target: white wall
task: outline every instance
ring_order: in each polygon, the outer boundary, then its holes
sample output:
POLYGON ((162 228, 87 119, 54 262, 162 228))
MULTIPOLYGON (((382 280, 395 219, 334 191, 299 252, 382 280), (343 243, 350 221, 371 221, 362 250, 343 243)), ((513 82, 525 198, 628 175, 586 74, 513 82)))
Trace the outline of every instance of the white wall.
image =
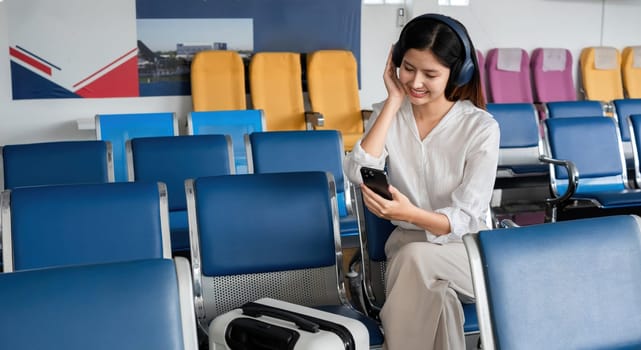
MULTIPOLYGON (((575 76, 575 86, 579 87, 576 78, 578 67, 578 59, 581 49, 588 46, 612 46, 622 50, 624 46, 641 45, 641 1, 635 0, 470 0, 470 6, 464 7, 439 6, 437 0, 406 0, 410 18, 424 13, 435 12, 449 15, 461 21, 467 28, 475 46, 485 54, 489 49, 503 47, 520 47, 531 53, 536 47, 560 47, 570 49, 574 58, 575 76)), ((386 56, 382 53, 397 39, 391 33, 398 33, 395 23, 397 5, 364 5, 363 10, 361 63, 363 68, 361 102, 364 107, 385 97, 385 92, 381 77, 386 56)))
MULTIPOLYGON (((478 49, 484 52, 493 47, 521 47, 529 51, 536 47, 566 47, 572 49, 576 68, 579 51, 582 47, 602 44, 619 48, 630 45, 641 45, 641 22, 637 19, 641 11, 641 1, 634 0, 471 0, 471 6, 462 8, 450 7, 439 7, 436 0, 415 0, 407 4, 409 16, 429 12, 441 12, 458 18, 467 26, 478 49), (603 32, 601 29, 602 8, 604 16, 603 32)), ((191 98, 187 96, 130 98, 25 100, 13 101, 11 97, 10 66, 8 52, 6 1, 0 3, 0 49, 0 74, 0 145, 7 144, 46 141, 95 138, 93 131, 77 130, 76 119, 91 118, 98 113, 148 112, 174 111, 183 121, 191 107, 191 98)), ((389 48, 397 39, 400 29, 396 25, 396 11, 399 6, 364 5, 362 15, 361 72, 361 105, 368 109, 372 104, 385 98, 386 94, 382 79, 382 73, 389 48)))

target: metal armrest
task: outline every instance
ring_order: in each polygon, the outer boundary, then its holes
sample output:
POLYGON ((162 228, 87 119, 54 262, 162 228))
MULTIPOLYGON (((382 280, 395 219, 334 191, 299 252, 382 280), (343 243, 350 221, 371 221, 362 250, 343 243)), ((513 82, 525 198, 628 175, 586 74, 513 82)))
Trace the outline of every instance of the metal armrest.
POLYGON ((357 204, 356 203, 356 186, 350 181, 345 178, 344 181, 346 181, 346 185, 347 187, 345 192, 346 198, 346 204, 347 214, 351 216, 352 215, 356 215, 356 211, 355 209, 357 204))
POLYGON ((545 156, 540 156, 539 159, 540 161, 545 163, 557 165, 565 167, 568 173, 569 177, 568 186, 565 192, 560 197, 550 198, 546 199, 546 204, 553 206, 555 206, 566 201, 573 196, 576 191, 578 184, 579 178, 579 174, 577 169, 575 165, 571 161, 567 160, 560 160, 552 158, 545 156))
POLYGON ((509 219, 503 219, 502 221, 501 219, 500 226, 502 228, 511 228, 520 227, 520 225, 516 224, 513 220, 509 219))
POLYGON ((313 112, 307 111, 305 113, 305 119, 307 124, 312 126, 312 128, 325 126, 324 125, 324 117, 321 113, 317 112, 313 112))

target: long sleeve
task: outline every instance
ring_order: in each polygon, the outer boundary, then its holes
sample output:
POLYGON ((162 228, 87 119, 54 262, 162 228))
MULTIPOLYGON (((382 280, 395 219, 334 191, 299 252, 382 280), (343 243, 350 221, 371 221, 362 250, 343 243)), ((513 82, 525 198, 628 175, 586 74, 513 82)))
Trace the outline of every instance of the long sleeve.
MULTIPOLYGON (((346 176, 354 185, 359 185, 363 182, 360 173, 360 168, 364 166, 379 169, 383 169, 385 166, 385 162, 387 155, 387 151, 383 152, 380 157, 375 157, 367 153, 361 146, 362 137, 354 146, 351 152, 347 154, 343 162, 343 168, 346 176)), ((373 112, 367 123, 363 137, 367 136, 367 133, 380 113, 382 107, 382 103, 373 104, 373 112)))
POLYGON ((469 152, 466 158, 463 180, 451 195, 451 206, 437 209, 436 212, 446 215, 450 221, 451 233, 459 238, 470 232, 476 232, 484 228, 483 223, 488 210, 495 178, 498 159, 499 140, 500 136, 498 126, 494 123, 488 123, 483 129, 476 133, 468 146, 469 152))

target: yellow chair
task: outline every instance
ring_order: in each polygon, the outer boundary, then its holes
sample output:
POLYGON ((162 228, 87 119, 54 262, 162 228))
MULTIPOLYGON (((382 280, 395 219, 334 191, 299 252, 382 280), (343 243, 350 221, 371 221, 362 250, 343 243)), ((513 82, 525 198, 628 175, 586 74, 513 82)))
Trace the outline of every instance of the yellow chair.
POLYGON ((236 51, 203 51, 196 54, 191 65, 191 83, 193 106, 193 111, 232 110, 241 110, 246 109, 246 97, 245 88, 244 67, 241 56, 236 51))
POLYGON ((354 145, 362 136, 364 129, 364 118, 368 117, 371 111, 362 111, 360 105, 359 92, 357 76, 357 63, 352 53, 345 50, 320 50, 310 54, 308 58, 307 74, 308 90, 311 108, 315 112, 320 113, 324 119, 324 126, 317 129, 335 129, 341 131, 345 150, 350 151, 354 145))
POLYGON ((587 100, 610 101, 623 98, 623 88, 621 76, 621 57, 619 52, 616 48, 610 47, 587 47, 582 50, 580 57, 580 67, 582 78, 583 91, 587 100))
POLYGON ((310 129, 322 123, 318 116, 305 112, 301 74, 300 54, 288 52, 258 52, 252 58, 249 68, 251 97, 253 108, 263 110, 265 117, 266 131, 288 130, 303 130, 310 129))
POLYGON ((624 48, 622 55, 622 62, 623 84, 628 98, 641 98, 641 46, 637 46, 624 48))

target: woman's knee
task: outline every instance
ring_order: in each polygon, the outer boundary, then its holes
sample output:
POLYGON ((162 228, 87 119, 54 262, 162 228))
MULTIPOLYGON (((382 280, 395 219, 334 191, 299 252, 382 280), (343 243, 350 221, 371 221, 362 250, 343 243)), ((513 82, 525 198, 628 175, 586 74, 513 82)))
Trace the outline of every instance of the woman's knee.
POLYGON ((391 262, 390 267, 406 271, 412 271, 430 269, 431 263, 433 256, 430 252, 430 243, 422 242, 412 242, 401 247, 391 262))

